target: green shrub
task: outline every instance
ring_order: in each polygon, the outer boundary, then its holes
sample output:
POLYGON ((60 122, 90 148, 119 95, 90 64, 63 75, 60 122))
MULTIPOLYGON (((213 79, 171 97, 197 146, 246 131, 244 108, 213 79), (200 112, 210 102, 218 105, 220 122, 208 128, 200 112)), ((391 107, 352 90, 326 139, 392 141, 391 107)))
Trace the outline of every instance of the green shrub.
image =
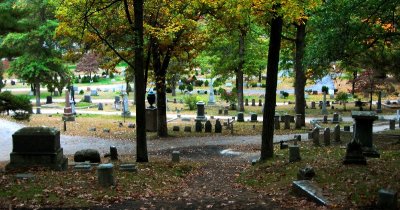
POLYGON ((83 95, 84 94, 84 90, 81 89, 79 92, 80 95, 83 95))
POLYGON ((329 89, 327 86, 322 86, 321 91, 325 93, 328 93, 329 89))
POLYGON ((344 109, 345 111, 346 109, 346 103, 347 103, 349 99, 349 95, 347 93, 343 92, 338 92, 335 99, 338 101, 341 101, 343 103, 344 109))
POLYGON ((182 85, 179 85, 179 89, 182 93, 185 89, 187 87, 183 84, 180 84, 182 85))
POLYGON ((196 80, 195 82, 195 86, 198 86, 199 87, 203 85, 204 81, 200 80, 196 80))
POLYGON ((193 91, 193 87, 190 83, 189 85, 186 86, 188 87, 186 87, 188 91, 191 91, 189 92, 193 91))
POLYGON ((184 103, 188 106, 189 110, 194 110, 196 108, 196 104, 199 100, 200 99, 196 96, 192 95, 187 95, 189 96, 185 96, 184 99, 184 103))
POLYGON ((94 75, 92 79, 94 83, 95 82, 99 82, 99 76, 98 75, 94 75))
POLYGON ((204 83, 205 87, 208 87, 209 85, 209 81, 207 80, 206 79, 204 83))
POLYGON ((28 96, 21 95, 19 96, 12 95, 10 91, 7 91, 0 93, 0 113, 7 112, 7 115, 9 115, 10 111, 14 112, 14 113, 13 117, 18 120, 25 119, 29 119, 30 115, 32 112, 32 105, 28 96))

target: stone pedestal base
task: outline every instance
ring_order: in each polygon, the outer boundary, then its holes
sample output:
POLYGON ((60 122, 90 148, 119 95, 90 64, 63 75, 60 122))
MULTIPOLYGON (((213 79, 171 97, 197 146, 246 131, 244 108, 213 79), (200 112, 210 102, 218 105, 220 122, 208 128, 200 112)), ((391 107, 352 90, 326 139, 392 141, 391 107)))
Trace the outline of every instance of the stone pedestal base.
POLYGON ((360 143, 353 141, 347 145, 346 155, 343 161, 343 164, 350 164, 365 165, 367 164, 366 159, 363 154, 363 152, 360 143))
POLYGON ((70 114, 70 115, 63 114, 65 115, 62 117, 63 122, 64 121, 75 121, 75 115, 70 114))
POLYGON ((20 168, 28 168, 37 166, 50 168, 54 170, 67 170, 68 164, 68 160, 63 154, 63 150, 61 147, 57 152, 53 153, 32 153, 12 152, 10 155, 10 162, 5 168, 6 170, 10 170, 20 168))
POLYGON ((146 114, 145 112, 146 122, 146 131, 152 132, 156 132, 157 130, 157 108, 146 108, 146 114))
POLYGON ((363 147, 362 150, 364 152, 362 152, 365 157, 378 158, 380 158, 380 154, 376 149, 374 146, 372 147, 363 147))

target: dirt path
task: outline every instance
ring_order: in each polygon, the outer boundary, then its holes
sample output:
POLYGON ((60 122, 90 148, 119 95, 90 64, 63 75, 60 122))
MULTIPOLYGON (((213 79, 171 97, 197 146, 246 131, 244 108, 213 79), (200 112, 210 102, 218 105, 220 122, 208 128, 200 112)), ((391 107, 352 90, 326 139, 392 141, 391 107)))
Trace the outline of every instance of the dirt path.
MULTIPOLYGON (((226 148, 222 146, 208 146, 206 147, 188 147, 181 151, 182 156, 187 160, 199 162, 203 164, 199 172, 189 176, 185 182, 178 186, 176 191, 164 197, 156 197, 146 200, 142 200, 130 201, 110 207, 112 209, 281 209, 278 205, 266 197, 253 191, 250 191, 238 184, 236 181, 240 173, 247 168, 251 166, 246 157, 241 155, 222 155, 218 152, 226 148)), ((171 150, 164 150, 157 154, 164 155, 170 154, 171 150)))

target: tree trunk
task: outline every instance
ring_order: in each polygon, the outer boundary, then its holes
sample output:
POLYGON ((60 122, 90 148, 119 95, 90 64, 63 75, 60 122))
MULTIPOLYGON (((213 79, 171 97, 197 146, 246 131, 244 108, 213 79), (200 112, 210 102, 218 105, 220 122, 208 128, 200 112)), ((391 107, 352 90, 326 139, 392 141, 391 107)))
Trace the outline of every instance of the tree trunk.
POLYGON ((262 140, 260 161, 264 161, 269 158, 272 158, 274 153, 273 148, 274 122, 275 111, 276 101, 276 96, 277 82, 279 59, 281 40, 281 35, 283 22, 282 17, 278 16, 271 19, 271 24, 270 41, 268 54, 267 77, 264 109, 263 116, 262 140))
POLYGON ((295 95, 296 99, 295 106, 295 110, 296 114, 301 114, 302 118, 301 121, 301 125, 305 127, 305 101, 304 92, 306 81, 306 79, 303 67, 303 63, 305 44, 306 27, 305 23, 297 26, 296 42, 295 65, 295 71, 296 75, 295 82, 295 95))
POLYGON ((137 91, 135 95, 136 99, 136 122, 137 126, 136 147, 137 154, 136 161, 139 162, 148 162, 147 142, 146 135, 145 102, 145 88, 146 80, 145 80, 143 64, 144 63, 143 46, 143 8, 144 0, 135 0, 133 4, 134 8, 134 24, 135 30, 134 35, 135 43, 134 47, 135 81, 135 87, 136 91, 137 91))
POLYGON ((245 60, 244 61, 245 51, 245 42, 246 32, 245 30, 241 30, 240 36, 239 39, 239 62, 236 74, 237 83, 237 87, 238 105, 238 111, 244 112, 243 93, 243 68, 245 60))
MULTIPOLYGON (((157 135, 160 137, 167 137, 168 135, 167 123, 166 110, 166 89, 165 85, 166 81, 166 69, 162 69, 164 65, 161 64, 160 57, 160 53, 158 43, 154 42, 153 43, 152 51, 153 59, 153 66, 155 74, 155 78, 157 98, 157 135)), ((166 58, 165 58, 163 63, 164 63, 166 58)))
POLYGON ((352 88, 351 92, 354 97, 355 89, 355 84, 357 77, 357 71, 354 71, 353 74, 352 88))
POLYGON ((40 84, 37 80, 35 83, 36 100, 36 108, 37 106, 36 111, 37 109, 36 113, 38 114, 41 114, 41 110, 40 109, 41 105, 40 100, 40 84))
POLYGON ((172 96, 176 96, 176 75, 177 74, 173 75, 173 77, 171 81, 172 96))

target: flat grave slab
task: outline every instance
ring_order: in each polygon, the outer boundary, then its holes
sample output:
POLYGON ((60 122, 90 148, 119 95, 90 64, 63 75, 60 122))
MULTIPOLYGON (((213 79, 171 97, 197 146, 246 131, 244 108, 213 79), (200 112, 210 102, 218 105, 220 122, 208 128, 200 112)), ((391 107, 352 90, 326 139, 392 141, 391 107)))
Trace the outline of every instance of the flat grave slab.
POLYGON ((292 186, 294 191, 300 193, 298 194, 304 195, 320 205, 328 206, 330 204, 327 198, 323 196, 322 189, 312 182, 308 180, 301 180, 297 181, 293 181, 293 182, 292 186))

